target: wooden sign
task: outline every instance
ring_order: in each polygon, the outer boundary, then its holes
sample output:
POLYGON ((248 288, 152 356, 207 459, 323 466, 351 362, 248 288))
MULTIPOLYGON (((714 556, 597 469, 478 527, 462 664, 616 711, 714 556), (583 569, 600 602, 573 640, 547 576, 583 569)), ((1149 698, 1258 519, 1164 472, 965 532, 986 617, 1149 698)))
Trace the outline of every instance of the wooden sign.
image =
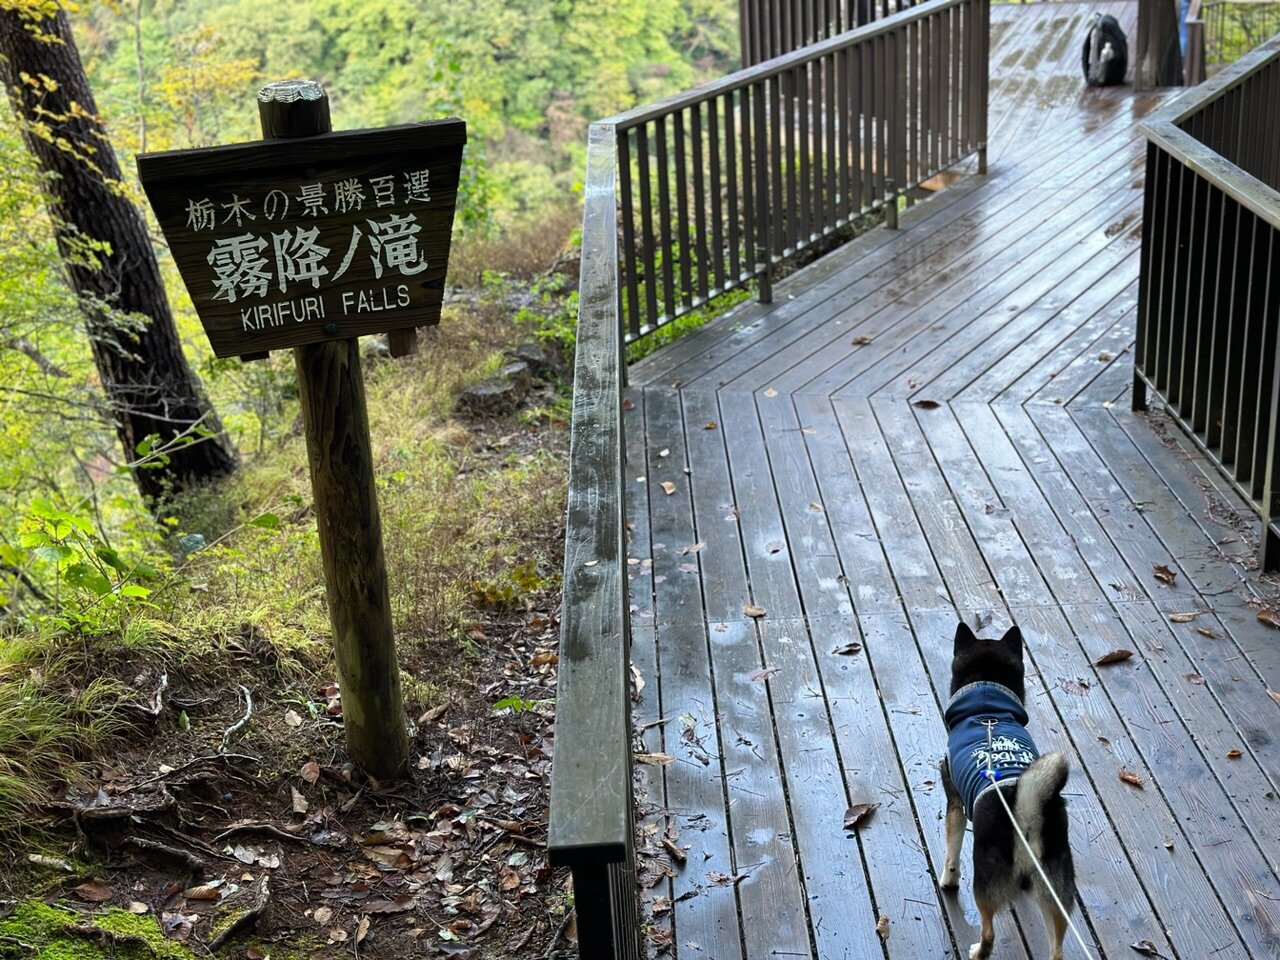
POLYGON ((439 323, 465 135, 465 122, 451 119, 370 130, 327 133, 309 137, 140 155, 137 160, 140 177, 216 356, 229 357, 439 323))

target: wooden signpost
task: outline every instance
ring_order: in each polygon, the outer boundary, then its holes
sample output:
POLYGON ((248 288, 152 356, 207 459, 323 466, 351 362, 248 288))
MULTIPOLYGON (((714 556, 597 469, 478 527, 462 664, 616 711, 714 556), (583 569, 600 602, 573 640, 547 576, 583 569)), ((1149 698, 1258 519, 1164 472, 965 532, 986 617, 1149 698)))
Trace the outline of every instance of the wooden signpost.
POLYGON ((359 335, 388 332, 394 356, 413 351, 414 328, 439 322, 465 132, 464 121, 453 119, 363 131, 331 133, 327 97, 314 80, 271 83, 258 94, 263 142, 138 156, 140 177, 216 355, 258 359, 274 349, 294 347, 310 469, 349 750, 353 761, 380 780, 405 774, 408 766, 408 743, 394 639, 358 343, 359 335))

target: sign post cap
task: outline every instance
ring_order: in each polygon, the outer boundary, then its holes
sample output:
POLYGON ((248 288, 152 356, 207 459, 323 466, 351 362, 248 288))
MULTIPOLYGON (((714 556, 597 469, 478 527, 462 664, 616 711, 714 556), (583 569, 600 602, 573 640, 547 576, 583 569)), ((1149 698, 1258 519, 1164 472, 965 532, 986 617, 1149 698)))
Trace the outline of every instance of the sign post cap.
POLYGON ((261 88, 258 93, 258 100, 263 103, 272 102, 290 103, 299 100, 314 101, 324 99, 326 95, 322 85, 319 81, 307 79, 272 81, 261 88))

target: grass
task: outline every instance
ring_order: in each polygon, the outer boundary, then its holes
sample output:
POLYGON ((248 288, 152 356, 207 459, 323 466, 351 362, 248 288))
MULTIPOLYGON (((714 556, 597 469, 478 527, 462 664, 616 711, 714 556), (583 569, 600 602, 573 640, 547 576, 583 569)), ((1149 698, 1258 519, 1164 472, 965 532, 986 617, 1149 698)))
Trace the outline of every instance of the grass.
MULTIPOLYGON (((286 352, 263 362, 254 389, 273 388, 275 399, 257 401, 251 418, 262 417, 242 470, 221 485, 185 494, 170 504, 162 542, 148 534, 151 545, 203 542, 206 548, 170 559, 151 597, 112 608, 111 616, 67 624, 39 613, 0 622, 0 836, 14 837, 64 784, 78 779, 88 760, 118 739, 134 716, 123 704, 148 700, 160 672, 189 675, 198 684, 235 690, 239 671, 254 689, 284 696, 334 672, 319 550, 291 359, 286 352), (263 526, 251 522, 265 513, 279 519, 263 526)), ((421 331, 419 354, 393 361, 366 359, 364 373, 393 612, 403 658, 429 665, 435 640, 460 634, 486 600, 477 584, 508 583, 514 570, 529 566, 550 577, 564 500, 564 464, 538 440, 547 414, 478 427, 458 420, 452 411, 460 389, 495 372, 506 349, 529 337, 507 302, 478 296, 446 307, 440 326, 421 331)), ((574 222, 566 214, 553 214, 503 242, 484 238, 459 245, 455 265, 486 263, 507 271, 507 289, 533 288, 536 278, 565 247, 574 222)), ((420 669, 405 675, 410 710, 429 705, 439 690, 420 669)), ((220 404, 246 387, 239 372, 227 381, 210 385, 220 404)))

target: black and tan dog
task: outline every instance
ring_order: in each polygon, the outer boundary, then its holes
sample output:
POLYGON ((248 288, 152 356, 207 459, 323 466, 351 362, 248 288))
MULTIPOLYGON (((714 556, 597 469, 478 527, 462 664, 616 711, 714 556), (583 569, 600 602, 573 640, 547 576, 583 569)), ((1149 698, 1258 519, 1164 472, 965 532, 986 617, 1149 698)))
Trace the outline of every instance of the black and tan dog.
POLYGON ((1067 811, 1061 792, 1067 782, 1068 764, 1061 752, 1040 756, 1026 728, 1023 640, 1019 628, 1013 627, 999 640, 980 639, 962 622, 955 633, 950 700, 945 716, 949 733, 947 758, 941 763, 942 780, 947 798, 946 834, 947 852, 940 883, 944 889, 956 889, 959 879, 959 858, 967 819, 973 823, 973 893, 981 915, 981 940, 970 948, 970 960, 989 957, 993 947, 993 914, 1023 891, 1031 892, 1042 910, 1053 944, 1052 960, 1060 960, 1068 921, 1055 904, 994 791, 1000 790, 1062 904, 1070 911, 1075 898, 1074 869, 1069 845, 1067 811))

